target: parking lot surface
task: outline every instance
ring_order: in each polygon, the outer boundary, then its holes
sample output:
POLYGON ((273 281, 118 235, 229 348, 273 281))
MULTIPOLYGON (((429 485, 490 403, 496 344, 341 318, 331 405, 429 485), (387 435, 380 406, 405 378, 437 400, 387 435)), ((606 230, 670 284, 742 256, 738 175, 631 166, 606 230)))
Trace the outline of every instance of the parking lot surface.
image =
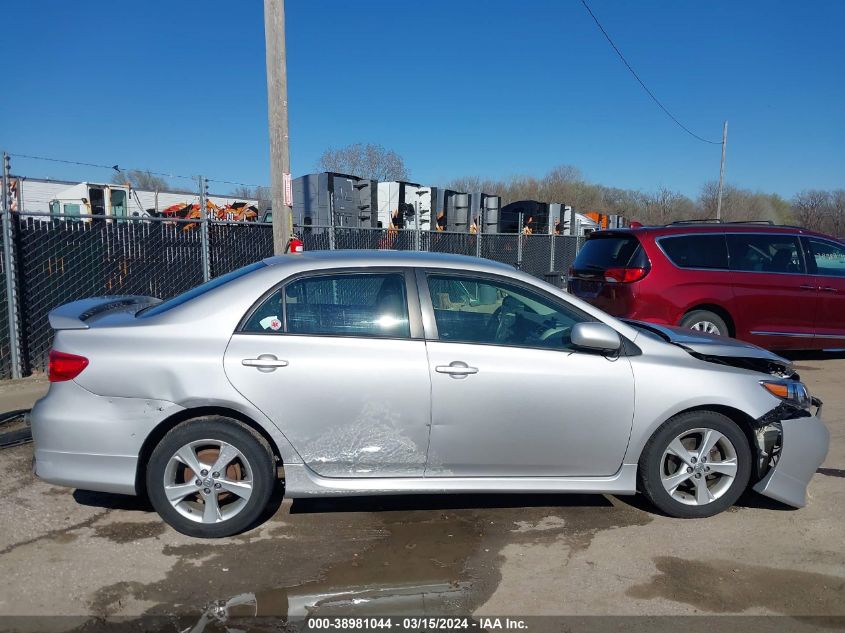
MULTIPOLYGON (((822 414, 832 433, 828 459, 811 483, 808 507, 796 511, 751 493, 729 512, 704 520, 677 520, 654 514, 641 498, 592 495, 471 495, 303 500, 278 500, 273 514, 261 527, 239 536, 215 541, 195 540, 174 532, 140 499, 63 489, 36 480, 31 473, 32 444, 0 450, 0 567, 5 585, 0 593, 0 615, 74 615, 89 618, 174 614, 199 618, 217 600, 233 612, 279 616, 304 614, 318 604, 322 613, 446 613, 484 615, 768 614, 793 616, 845 616, 845 356, 818 354, 796 357, 797 369, 814 394, 826 402, 822 414)), ((43 380, 27 380, 0 385, 0 412, 27 407, 47 388, 43 380)))

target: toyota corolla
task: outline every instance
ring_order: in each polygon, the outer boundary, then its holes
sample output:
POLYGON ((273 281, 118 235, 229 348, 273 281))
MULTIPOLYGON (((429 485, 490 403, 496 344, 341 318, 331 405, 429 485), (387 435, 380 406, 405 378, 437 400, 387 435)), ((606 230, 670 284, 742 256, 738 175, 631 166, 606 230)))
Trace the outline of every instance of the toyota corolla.
POLYGON ((827 453, 829 434, 820 417, 821 403, 810 395, 788 361, 752 345, 690 331, 619 320, 554 287, 500 263, 467 257, 413 253, 332 251, 275 257, 242 268, 166 301, 140 296, 112 296, 78 301, 57 308, 49 316, 55 335, 49 368, 50 390, 32 411, 36 474, 47 482, 89 490, 147 496, 162 518, 177 530, 198 537, 220 537, 246 530, 260 520, 280 477, 287 497, 378 494, 559 492, 643 494, 661 511, 674 517, 707 517, 730 507, 748 487, 791 506, 805 505, 808 483, 827 453))

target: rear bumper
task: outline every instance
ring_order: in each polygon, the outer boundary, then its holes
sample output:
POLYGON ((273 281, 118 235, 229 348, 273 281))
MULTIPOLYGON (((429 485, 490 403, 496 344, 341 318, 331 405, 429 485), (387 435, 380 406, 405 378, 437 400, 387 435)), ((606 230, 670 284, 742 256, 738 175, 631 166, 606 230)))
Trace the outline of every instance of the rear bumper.
POLYGON ((44 450, 36 448, 33 463, 33 471, 36 476, 48 483, 87 490, 132 495, 137 495, 135 482, 138 458, 130 456, 72 453, 44 450))
POLYGON ((105 397, 91 393, 73 381, 52 383, 47 395, 36 403, 31 412, 31 423, 35 450, 33 469, 36 476, 50 483, 88 490, 136 495, 136 477, 139 454, 144 441, 157 424, 183 408, 170 402, 132 398, 105 397))
POLYGON ((782 429, 781 450, 777 464, 754 486, 754 490, 763 495, 794 507, 805 507, 807 499, 807 487, 812 477, 827 455, 829 444, 829 431, 820 418, 818 413, 814 416, 783 420, 781 422, 782 429))

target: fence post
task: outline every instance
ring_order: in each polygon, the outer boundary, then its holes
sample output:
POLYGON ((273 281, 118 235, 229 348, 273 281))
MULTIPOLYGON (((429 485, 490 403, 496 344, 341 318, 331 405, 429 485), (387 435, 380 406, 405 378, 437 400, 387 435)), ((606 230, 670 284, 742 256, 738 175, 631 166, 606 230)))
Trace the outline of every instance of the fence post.
POLYGON ((10 201, 9 199, 10 169, 9 155, 5 151, 3 154, 2 199, 3 262, 5 274, 5 288, 7 301, 9 341, 11 373, 13 379, 22 378, 21 353, 18 314, 18 301, 14 252, 13 230, 10 201))
POLYGON ((207 211, 208 180, 201 176, 198 177, 199 187, 199 193, 201 240, 201 247, 203 278, 204 281, 209 281, 211 277, 209 227, 209 217, 207 211))
POLYGON ((416 217, 415 238, 415 251, 422 251, 422 236, 421 219, 418 212, 415 217, 416 217))
POLYGON ((516 268, 521 270, 523 255, 523 227, 524 217, 521 211, 518 216, 518 220, 517 235, 518 239, 517 250, 517 257, 516 268))
POLYGON ((551 272, 555 270, 555 245, 556 235, 552 229, 550 236, 550 251, 549 262, 550 260, 549 271, 551 272))

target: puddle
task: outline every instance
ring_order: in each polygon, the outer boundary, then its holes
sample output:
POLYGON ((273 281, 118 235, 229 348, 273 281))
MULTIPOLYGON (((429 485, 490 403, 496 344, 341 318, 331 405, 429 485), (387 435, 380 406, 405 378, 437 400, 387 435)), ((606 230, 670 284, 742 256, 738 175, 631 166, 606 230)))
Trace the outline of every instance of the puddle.
POLYGON ((633 586, 626 592, 631 597, 645 599, 662 598, 691 605, 706 611, 721 613, 741 613, 749 609, 764 609, 770 612, 793 616, 839 616, 845 614, 845 578, 817 573, 742 564, 729 561, 695 561, 666 556, 654 559, 659 573, 649 583, 633 586))
POLYGON ((421 518, 419 513, 402 513, 385 518, 385 535, 371 549, 355 554, 351 560, 330 567, 320 580, 294 586, 241 595, 227 601, 212 604, 217 616, 239 617, 270 616, 281 618, 315 615, 348 614, 354 610, 356 616, 376 614, 459 614, 468 612, 472 582, 467 569, 468 559, 481 542, 484 527, 479 520, 468 513, 440 513, 434 518, 421 518))
POLYGON ((116 522, 94 526, 95 534, 96 537, 105 538, 119 544, 134 542, 138 540, 150 538, 156 538, 164 534, 166 527, 164 523, 156 518, 156 520, 151 522, 138 523, 134 522, 116 522))
MULTIPOLYGON (((126 601, 154 603, 144 617, 169 614, 178 617, 185 630, 216 632, 255 617, 276 621, 305 616, 460 615, 471 613, 489 599, 501 581, 502 548, 511 543, 556 543, 563 536, 572 550, 587 547, 595 534, 602 530, 650 522, 651 516, 632 506, 597 495, 435 495, 429 496, 325 499, 286 501, 279 512, 261 528, 231 539, 198 542, 194 540, 162 545, 161 555, 176 559, 164 580, 147 584, 124 582, 100 588, 89 605, 101 618, 119 614, 126 601)), ((147 524, 131 524, 115 530, 131 532, 147 524)))

